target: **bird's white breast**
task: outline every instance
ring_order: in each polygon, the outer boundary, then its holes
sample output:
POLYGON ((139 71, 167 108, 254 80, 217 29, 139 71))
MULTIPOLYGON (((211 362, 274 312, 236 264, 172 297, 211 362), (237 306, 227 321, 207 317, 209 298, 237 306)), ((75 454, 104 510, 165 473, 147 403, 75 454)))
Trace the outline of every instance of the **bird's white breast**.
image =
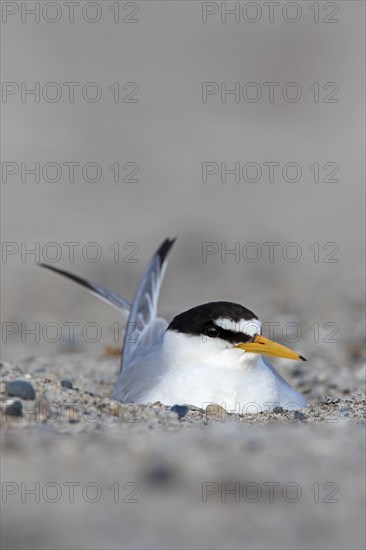
POLYGON ((301 408, 305 401, 299 393, 293 390, 264 363, 259 355, 244 352, 221 340, 184 334, 167 330, 158 363, 149 367, 155 369, 156 384, 147 388, 135 401, 142 403, 160 401, 166 405, 181 404, 192 404, 204 408, 210 403, 217 403, 228 411, 247 413, 273 409, 274 406, 284 406, 291 401, 299 404, 288 408, 301 408))

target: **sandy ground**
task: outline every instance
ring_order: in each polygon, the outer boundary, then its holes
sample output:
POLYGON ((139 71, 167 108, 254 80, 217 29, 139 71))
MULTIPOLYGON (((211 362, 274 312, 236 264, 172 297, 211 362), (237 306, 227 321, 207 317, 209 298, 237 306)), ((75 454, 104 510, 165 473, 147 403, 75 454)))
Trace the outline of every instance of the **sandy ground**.
POLYGON ((118 371, 118 358, 105 354, 93 359, 84 354, 63 354, 52 357, 32 358, 14 363, 2 362, 2 413, 3 481, 2 488, 3 548, 305 548, 364 548, 364 485, 366 400, 364 393, 364 365, 342 371, 323 368, 321 375, 304 364, 292 369, 281 368, 289 381, 308 395, 311 405, 299 413, 287 412, 235 415, 227 414, 218 405, 205 410, 193 406, 183 419, 160 403, 149 406, 122 405, 107 396, 118 371), (6 382, 19 379, 29 381, 36 391, 36 399, 25 401, 7 395, 6 382), (15 401, 23 401, 23 415, 19 418, 9 415, 9 405, 15 401), (73 389, 60 386, 63 379, 72 381, 73 389))

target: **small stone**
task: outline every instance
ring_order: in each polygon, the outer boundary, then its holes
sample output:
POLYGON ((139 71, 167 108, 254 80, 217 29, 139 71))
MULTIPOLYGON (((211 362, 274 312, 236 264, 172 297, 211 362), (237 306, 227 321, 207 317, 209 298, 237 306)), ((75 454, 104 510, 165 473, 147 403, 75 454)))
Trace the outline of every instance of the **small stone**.
POLYGON ((23 413, 23 406, 21 401, 15 400, 15 401, 8 403, 5 407, 5 414, 8 415, 16 417, 21 417, 23 413))
POLYGON ((301 368, 299 367, 295 367, 292 371, 293 376, 300 376, 302 373, 303 372, 301 368))
POLYGON ((283 413, 283 408, 280 406, 276 406, 273 408, 273 412, 278 414, 279 413, 283 413))
POLYGON ((189 409, 187 406, 183 405, 184 406, 178 405, 174 405, 169 409, 172 411, 176 413, 177 413, 179 419, 183 418, 189 411, 189 409))
POLYGON ((29 382, 21 380, 16 380, 7 383, 6 388, 8 395, 21 398, 27 400, 34 400, 36 396, 35 391, 33 387, 29 382))
POLYGON ((335 404, 339 402, 340 402, 340 398, 334 397, 331 396, 326 394, 321 400, 320 402, 321 404, 325 404, 329 405, 331 404, 335 404))
POLYGON ((303 421, 307 419, 306 415, 305 415, 299 411, 295 410, 293 414, 294 419, 297 420, 303 421))
POLYGON ((62 380, 61 381, 61 386, 68 389, 73 389, 73 385, 71 381, 66 379, 62 380))
POLYGON ((64 388, 68 388, 66 389, 70 390, 74 389, 74 386, 73 386, 71 381, 69 380, 61 380, 61 387, 64 388))
POLYGON ((323 404, 331 404, 332 400, 332 397, 326 394, 321 398, 320 403, 323 404))
POLYGON ((146 471, 144 477, 150 484, 155 485, 166 484, 170 482, 172 477, 173 477, 173 473, 170 467, 166 464, 156 464, 146 471))
POLYGON ((221 420, 224 421, 226 420, 227 411, 217 403, 211 403, 205 408, 206 415, 210 417, 211 418, 216 418, 221 420))
POLYGON ((204 409, 201 408, 194 405, 190 405, 192 404, 188 405, 189 409, 192 411, 197 411, 203 413, 205 412, 204 409))
POLYGON ((41 374, 45 373, 46 370, 45 367, 39 367, 35 369, 32 370, 33 374, 41 374))

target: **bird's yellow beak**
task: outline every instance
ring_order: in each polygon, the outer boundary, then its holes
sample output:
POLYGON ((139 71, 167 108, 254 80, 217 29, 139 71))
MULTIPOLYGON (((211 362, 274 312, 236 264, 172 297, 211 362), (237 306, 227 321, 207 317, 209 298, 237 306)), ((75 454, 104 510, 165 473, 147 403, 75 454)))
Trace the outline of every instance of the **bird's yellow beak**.
POLYGON ((234 347, 239 348, 251 353, 255 353, 272 356, 291 359, 298 360, 306 361, 306 359, 302 356, 288 348, 264 337, 260 335, 255 335, 253 342, 243 343, 238 344, 234 347))

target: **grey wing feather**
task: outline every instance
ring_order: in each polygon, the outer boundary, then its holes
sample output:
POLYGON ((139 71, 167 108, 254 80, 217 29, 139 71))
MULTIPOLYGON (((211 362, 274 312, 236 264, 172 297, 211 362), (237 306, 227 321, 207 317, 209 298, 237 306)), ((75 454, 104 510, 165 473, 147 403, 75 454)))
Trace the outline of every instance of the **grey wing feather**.
POLYGON ((308 402, 306 398, 299 392, 290 386, 285 379, 281 376, 264 356, 261 357, 266 366, 270 369, 276 379, 280 380, 281 386, 282 399, 289 405, 295 405, 299 408, 303 408, 307 406, 308 402))
POLYGON ((266 358, 266 357, 262 355, 262 360, 265 364, 268 367, 275 377, 276 378, 282 383, 289 388, 292 389, 290 385, 288 383, 276 370, 272 365, 266 358))
POLYGON ((40 263, 39 265, 64 276, 76 282, 85 288, 91 293, 96 296, 100 299, 110 304, 115 307, 120 311, 124 312, 125 315, 130 313, 131 307, 131 303, 120 296, 116 293, 100 285, 96 284, 64 270, 45 264, 40 263))
POLYGON ((160 290, 167 265, 167 256, 176 239, 166 239, 161 245, 151 260, 146 269, 136 293, 128 320, 121 360, 121 370, 134 362, 135 355, 141 350, 141 347, 152 346, 158 342, 161 338, 167 327, 167 321, 157 317, 157 308, 160 290))

